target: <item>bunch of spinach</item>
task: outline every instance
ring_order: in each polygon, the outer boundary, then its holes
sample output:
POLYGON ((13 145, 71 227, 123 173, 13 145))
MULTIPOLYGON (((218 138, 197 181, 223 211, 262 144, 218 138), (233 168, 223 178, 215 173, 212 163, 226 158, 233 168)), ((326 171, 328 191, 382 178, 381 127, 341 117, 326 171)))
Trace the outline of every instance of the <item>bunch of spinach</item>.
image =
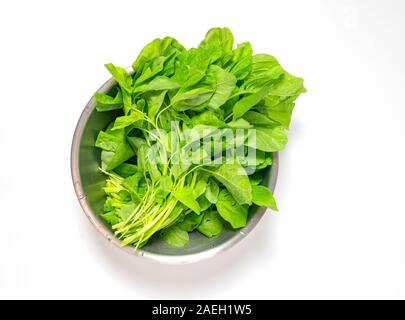
POLYGON ((272 163, 272 153, 283 149, 287 142, 286 131, 289 127, 295 99, 305 91, 302 79, 293 76, 284 70, 273 56, 265 54, 253 54, 251 43, 245 42, 234 47, 233 35, 228 28, 215 28, 208 31, 205 38, 198 47, 187 50, 174 38, 157 39, 145 46, 133 64, 130 71, 112 64, 105 65, 118 84, 109 93, 95 93, 96 109, 100 112, 114 111, 117 115, 104 131, 99 132, 95 146, 101 149, 101 171, 107 175, 107 182, 104 188, 106 199, 101 217, 109 224, 123 245, 142 247, 156 234, 169 244, 178 247, 186 245, 189 240, 189 232, 196 230, 208 237, 218 236, 226 223, 233 228, 241 228, 246 225, 250 206, 266 206, 277 211, 276 203, 270 190, 261 184, 264 173, 272 163), (224 131, 231 135, 231 139, 224 139, 224 131), (200 145, 199 149, 190 148, 196 143, 200 145), (238 137, 234 133, 238 131, 243 133, 238 137))

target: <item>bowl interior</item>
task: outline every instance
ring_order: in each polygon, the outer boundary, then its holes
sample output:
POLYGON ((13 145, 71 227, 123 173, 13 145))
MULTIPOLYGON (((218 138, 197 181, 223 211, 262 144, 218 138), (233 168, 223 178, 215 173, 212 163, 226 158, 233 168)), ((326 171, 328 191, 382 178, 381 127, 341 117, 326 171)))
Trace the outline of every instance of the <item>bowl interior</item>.
MULTIPOLYGON (((90 220, 105 237, 114 244, 120 246, 119 241, 113 235, 109 227, 101 221, 98 215, 102 210, 105 199, 105 195, 102 189, 105 184, 106 178, 98 169, 100 165, 100 150, 94 146, 99 131, 105 129, 118 113, 114 112, 96 112, 93 97, 86 107, 78 123, 72 147, 72 173, 76 192, 83 209, 90 220)), ((252 207, 249 214, 249 224, 241 230, 234 230, 226 225, 221 235, 209 239, 197 232, 191 232, 190 237, 190 242, 188 246, 181 248, 175 248, 168 245, 157 237, 152 238, 150 242, 140 250, 135 251, 131 248, 125 246, 123 249, 134 254, 151 257, 157 260, 169 262, 189 262, 193 260, 199 260, 203 257, 207 257, 232 245, 242 239, 258 223, 266 208, 252 207)), ((272 165, 264 178, 264 184, 269 186, 274 191, 276 180, 278 164, 278 154, 275 152, 272 165)), ((100 88, 98 92, 108 92, 115 84, 114 80, 110 80, 100 88)))

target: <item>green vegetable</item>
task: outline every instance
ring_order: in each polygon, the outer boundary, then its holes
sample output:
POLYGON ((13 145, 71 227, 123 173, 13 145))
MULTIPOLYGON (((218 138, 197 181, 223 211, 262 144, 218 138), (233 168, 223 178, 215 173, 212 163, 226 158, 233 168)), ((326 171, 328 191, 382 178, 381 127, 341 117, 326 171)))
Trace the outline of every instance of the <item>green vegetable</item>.
POLYGON ((205 191, 205 196, 208 200, 209 201, 214 204, 217 202, 220 188, 219 187, 217 183, 212 179, 210 179, 205 191))
POLYGON ((192 210, 197 214, 200 214, 200 208, 198 203, 194 197, 193 190, 189 187, 182 187, 172 192, 173 196, 179 201, 192 210))
POLYGON ((188 244, 189 242, 189 237, 188 232, 183 230, 177 226, 173 226, 162 230, 161 235, 162 239, 170 245, 176 247, 182 247, 188 244))
POLYGON ((272 209, 276 211, 278 211, 278 209, 275 200, 271 191, 267 188, 263 186, 259 185, 253 185, 252 188, 253 203, 254 203, 259 206, 265 206, 272 209))
POLYGON ((109 111, 113 110, 120 109, 123 107, 123 99, 122 94, 120 89, 116 88, 115 88, 117 92, 116 93, 114 97, 103 93, 100 93, 96 92, 94 96, 96 103, 96 107, 97 111, 101 112, 104 111, 109 111))
POLYGON ((302 79, 293 76, 284 70, 273 56, 264 54, 254 54, 250 43, 244 42, 234 47, 234 38, 229 28, 212 28, 197 47, 187 50, 174 38, 155 39, 145 46, 132 65, 132 71, 110 64, 104 65, 116 81, 116 85, 107 93, 96 92, 94 96, 97 112, 110 112, 113 119, 106 129, 99 132, 95 145, 101 152, 100 169, 107 177, 104 189, 106 199, 100 216, 123 244, 139 248, 146 245, 154 235, 158 235, 171 246, 182 247, 189 243, 189 233, 198 231, 207 237, 213 237, 221 233, 225 224, 235 229, 244 227, 248 222, 249 209, 252 205, 265 206, 278 211, 272 192, 261 183, 273 159, 272 153, 282 150, 287 142, 287 131, 291 123, 291 115, 299 95, 305 91, 302 79))
POLYGON ((216 206, 219 213, 223 219, 230 223, 233 228, 240 228, 245 226, 247 222, 248 208, 250 207, 247 205, 240 205, 225 188, 220 192, 216 206))
POLYGON ((217 212, 211 211, 207 211, 203 216, 201 221, 197 229, 199 232, 210 238, 217 235, 221 233, 223 227, 223 223, 220 216, 219 216, 217 212))
POLYGON ((214 177, 228 189, 228 190, 239 204, 252 204, 252 194, 250 182, 245 170, 237 161, 232 162, 234 163, 229 164, 227 163, 223 164, 215 170, 211 172, 214 177))
POLYGON ((198 227, 202 220, 204 215, 199 215, 194 213, 190 213, 185 217, 183 221, 179 222, 177 225, 179 228, 185 231, 190 232, 194 230, 198 227))

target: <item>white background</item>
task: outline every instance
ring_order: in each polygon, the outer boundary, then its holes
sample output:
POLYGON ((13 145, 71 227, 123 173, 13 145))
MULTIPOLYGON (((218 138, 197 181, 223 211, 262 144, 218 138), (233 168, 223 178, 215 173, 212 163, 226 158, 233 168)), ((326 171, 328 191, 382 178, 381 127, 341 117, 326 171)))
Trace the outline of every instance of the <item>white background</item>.
POLYGON ((405 168, 405 113, 404 109, 405 77, 405 3, 401 1, 253 1, 117 1, 2 1, 0 5, 0 169, 0 298, 113 298, 136 299, 169 298, 215 299, 224 298, 405 298, 405 207, 404 202, 405 168), (308 92, 298 100, 286 150, 281 153, 281 167, 276 194, 281 211, 277 214, 269 212, 250 236, 236 247, 212 260, 185 266, 164 266, 126 255, 106 242, 88 221, 80 208, 71 183, 69 161, 71 140, 79 115, 92 94, 109 76, 102 64, 109 62, 124 66, 130 65, 145 44, 156 37, 172 36, 188 47, 196 46, 210 27, 230 26, 238 42, 251 41, 255 51, 274 54, 288 71, 304 78, 308 92))

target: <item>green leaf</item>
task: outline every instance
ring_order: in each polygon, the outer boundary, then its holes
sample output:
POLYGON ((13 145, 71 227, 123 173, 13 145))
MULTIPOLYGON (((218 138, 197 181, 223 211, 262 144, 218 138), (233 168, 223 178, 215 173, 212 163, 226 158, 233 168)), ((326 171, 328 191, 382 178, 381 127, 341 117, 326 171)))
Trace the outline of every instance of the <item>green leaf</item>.
POLYGON ((247 145, 253 148, 268 152, 274 152, 282 150, 286 146, 288 139, 284 127, 277 127, 272 129, 270 128, 265 128, 257 127, 259 128, 249 130, 248 142, 247 145))
POLYGON ((297 97, 295 96, 280 99, 279 97, 276 98, 272 96, 264 98, 264 105, 259 109, 264 111, 270 119, 280 124, 286 128, 289 128, 291 120, 291 116, 295 105, 294 101, 297 97))
POLYGON ((178 41, 169 37, 162 39, 155 39, 144 47, 134 63, 131 65, 135 73, 136 84, 138 85, 157 75, 162 75, 171 76, 174 72, 175 59, 185 51, 184 47, 178 43, 178 41))
MULTIPOLYGON (((204 40, 200 43, 199 48, 202 49, 213 48, 217 48, 221 50, 218 56, 219 59, 221 55, 225 55, 231 53, 233 45, 234 39, 233 35, 229 28, 211 28, 207 33, 204 40)), ((215 59, 213 62, 218 59, 215 59)))
POLYGON ((152 80, 147 84, 139 86, 134 88, 134 93, 141 92, 154 91, 171 90, 180 88, 180 84, 174 80, 168 78, 164 76, 160 76, 158 77, 157 77, 152 80))
POLYGON ((131 193, 136 194, 138 193, 138 190, 139 184, 142 178, 144 177, 142 172, 139 171, 134 174, 125 178, 123 184, 131 193))
POLYGON ((201 125, 205 125, 214 127, 219 128, 225 126, 225 122, 219 119, 213 112, 209 111, 205 111, 205 112, 198 114, 191 118, 191 122, 193 126, 201 125))
POLYGON ((187 214, 183 221, 179 222, 177 225, 179 228, 187 232, 190 232, 196 229, 202 220, 203 219, 203 215, 198 215, 192 212, 192 213, 187 214))
POLYGON ((221 165, 217 170, 212 171, 212 175, 220 182, 225 186, 239 204, 252 204, 252 194, 250 182, 245 170, 238 162, 234 161, 233 163, 225 163, 221 165))
POLYGON ((127 163, 123 163, 115 168, 114 171, 116 173, 122 177, 124 177, 125 178, 135 174, 137 171, 137 166, 132 164, 127 163))
POLYGON ((236 79, 234 75, 230 73, 215 65, 211 65, 209 70, 215 74, 216 82, 216 86, 215 91, 210 100, 207 106, 215 110, 221 107, 229 98, 235 87, 236 83, 236 79))
POLYGON ((238 157, 239 162, 240 162, 243 167, 253 166, 257 166, 261 164, 265 161, 265 152, 251 148, 247 148, 245 154, 242 156, 238 157))
POLYGON ((121 130, 102 132, 104 131, 100 131, 96 141, 95 146, 102 149, 101 155, 102 165, 102 169, 109 171, 114 169, 121 164, 125 162, 129 159, 134 156, 134 152, 127 142, 124 130, 122 128, 121 130))
POLYGON ((298 95, 302 93, 306 92, 306 90, 303 84, 303 79, 301 78, 295 77, 287 73, 285 73, 281 79, 281 80, 276 83, 272 88, 269 94, 275 96, 280 96, 285 97, 298 95))
POLYGON ((200 208, 198 203, 194 197, 193 196, 193 190, 189 187, 186 186, 178 189, 173 192, 172 194, 176 199, 196 213, 200 215, 200 208))
POLYGON ((249 205, 240 205, 232 196, 226 189, 220 191, 218 199, 216 206, 219 213, 223 219, 230 223, 233 228, 240 228, 245 226, 247 222, 248 211, 249 205))
POLYGON ((221 49, 213 47, 211 48, 201 49, 197 49, 193 48, 183 54, 179 58, 180 62, 177 66, 175 74, 172 78, 182 84, 183 89, 189 88, 201 82, 206 75, 207 71, 209 65, 221 55, 221 49))
POLYGON ((125 220, 132 214, 136 207, 135 203, 131 202, 123 206, 120 210, 119 215, 122 220, 125 220))
POLYGON ((145 120, 145 116, 142 112, 134 110, 128 115, 126 116, 117 117, 111 130, 113 131, 125 128, 141 120, 145 120))
POLYGON ((124 69, 120 67, 114 66, 113 64, 109 63, 110 64, 105 64, 105 66, 120 86, 121 88, 126 90, 127 92, 131 92, 132 90, 132 78, 128 72, 124 69))
POLYGON ((259 164, 257 164, 256 169, 256 170, 260 170, 265 168, 273 163, 272 154, 273 153, 266 153, 265 156, 265 158, 263 162, 259 164))
POLYGON ((259 185, 252 186, 253 203, 254 203, 259 206, 265 206, 272 209, 276 211, 278 211, 277 205, 273 195, 272 193, 267 187, 259 185))
POLYGON ((161 231, 161 238, 167 243, 172 246, 177 247, 181 247, 186 246, 189 242, 189 237, 188 232, 181 229, 177 226, 172 226, 161 231))
MULTIPOLYGON (((256 171, 255 173, 249 176, 250 183, 251 183, 253 189, 253 186, 261 184, 263 180, 264 173, 261 171, 256 171)), ((252 192, 252 199, 253 197, 253 190, 252 192)))
POLYGON ((271 120, 265 115, 261 113, 253 111, 249 111, 244 114, 243 119, 250 123, 252 125, 257 126, 270 127, 274 125, 274 122, 271 120))
POLYGON ((233 110, 233 116, 234 120, 235 120, 241 117, 248 111, 261 101, 263 98, 269 94, 272 85, 269 85, 264 87, 257 92, 246 96, 241 99, 234 105, 233 110))
POLYGON ((115 96, 113 97, 109 95, 103 93, 97 92, 94 95, 96 103, 96 110, 99 112, 109 111, 113 110, 122 109, 123 105, 123 100, 121 91, 118 88, 115 96))
POLYGON ((127 137, 127 139, 132 148, 137 152, 142 147, 140 146, 144 146, 147 147, 148 145, 145 139, 139 137, 133 136, 129 137, 127 137))
POLYGON ((100 216, 104 221, 110 225, 114 225, 122 221, 122 219, 115 214, 114 211, 103 214, 100 214, 100 216))
POLYGON ((132 102, 132 94, 127 92, 126 90, 122 90, 123 103, 123 107, 124 115, 128 115, 130 112, 130 111, 134 109, 134 106, 132 102))
POLYGON ((148 107, 148 115, 150 119, 155 120, 155 117, 163 104, 167 91, 165 90, 161 92, 148 95, 147 99, 148 107))
POLYGON ((245 42, 238 45, 234 51, 234 55, 232 58, 230 66, 226 68, 233 74, 234 74, 237 80, 243 80, 249 75, 252 68, 252 52, 253 54, 252 48, 249 42, 245 42))
POLYGON ((252 59, 252 69, 250 74, 245 80, 244 85, 245 89, 250 90, 259 90, 265 87, 269 87, 270 85, 275 83, 279 78, 285 74, 285 72, 278 62, 273 56, 265 54, 255 54, 252 59))
POLYGON ((217 202, 218 198, 219 191, 219 187, 217 183, 212 179, 210 179, 207 185, 205 192, 205 196, 208 200, 209 201, 214 204, 217 202))
POLYGON ((206 102, 211 98, 213 94, 213 90, 209 88, 199 88, 191 89, 187 91, 179 93, 173 97, 172 102, 173 107, 178 111, 182 111, 190 109, 190 108, 198 106, 206 102))
POLYGON ((195 199, 196 199, 203 194, 204 194, 205 191, 207 186, 207 181, 205 180, 198 180, 193 189, 193 194, 195 199))
POLYGON ((227 124, 228 127, 231 128, 237 129, 241 129, 245 128, 246 129, 254 127, 247 121, 241 118, 236 120, 235 120, 228 123, 227 124))
POLYGON ((208 210, 211 206, 211 202, 203 195, 201 196, 200 196, 197 200, 199 204, 201 212, 208 210))
POLYGON ((221 232, 223 228, 223 224, 221 219, 217 212, 213 211, 209 211, 203 214, 202 220, 198 226, 197 230, 204 235, 209 238, 213 237, 221 233, 221 232))

